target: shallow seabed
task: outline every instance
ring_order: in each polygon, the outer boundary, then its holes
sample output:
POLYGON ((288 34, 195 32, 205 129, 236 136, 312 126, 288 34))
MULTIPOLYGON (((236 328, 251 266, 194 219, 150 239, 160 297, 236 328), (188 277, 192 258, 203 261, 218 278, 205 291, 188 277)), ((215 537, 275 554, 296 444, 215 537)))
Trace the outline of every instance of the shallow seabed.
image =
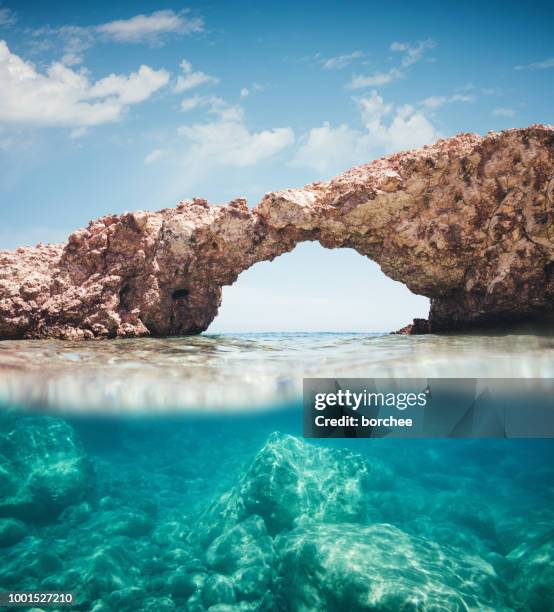
POLYGON ((554 342, 545 336, 415 337, 339 334, 270 334, 76 344, 51 342, 1 343, 3 409, 0 414, 0 590, 73 590, 77 609, 101 612, 193 610, 227 611, 478 610, 548 611, 554 608, 554 444, 552 440, 303 440, 299 391, 302 375, 359 376, 552 376, 554 342), (149 401, 157 408, 147 415, 149 401))

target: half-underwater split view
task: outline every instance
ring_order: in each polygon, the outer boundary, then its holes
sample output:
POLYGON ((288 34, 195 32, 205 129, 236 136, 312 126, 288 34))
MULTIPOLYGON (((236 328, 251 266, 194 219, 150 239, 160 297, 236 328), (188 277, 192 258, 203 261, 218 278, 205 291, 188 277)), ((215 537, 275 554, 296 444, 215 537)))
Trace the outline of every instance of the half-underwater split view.
POLYGON ((554 94, 554 6, 550 3, 326 2, 85 2, 0 0, 0 610, 122 612, 379 612, 554 611, 554 132, 551 101, 554 94))

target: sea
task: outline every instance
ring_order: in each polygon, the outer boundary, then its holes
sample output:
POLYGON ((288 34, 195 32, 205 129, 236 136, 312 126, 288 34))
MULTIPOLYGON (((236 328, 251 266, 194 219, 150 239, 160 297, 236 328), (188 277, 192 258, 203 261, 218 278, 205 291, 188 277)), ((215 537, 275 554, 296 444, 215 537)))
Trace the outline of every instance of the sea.
POLYGON ((392 439, 306 439, 303 435, 302 381, 305 377, 554 379, 554 335, 523 330, 517 333, 407 336, 365 333, 279 333, 207 334, 191 337, 80 342, 37 340, 0 342, 0 593, 0 609, 65 610, 118 611, 380 611, 554 611, 554 439, 392 439))

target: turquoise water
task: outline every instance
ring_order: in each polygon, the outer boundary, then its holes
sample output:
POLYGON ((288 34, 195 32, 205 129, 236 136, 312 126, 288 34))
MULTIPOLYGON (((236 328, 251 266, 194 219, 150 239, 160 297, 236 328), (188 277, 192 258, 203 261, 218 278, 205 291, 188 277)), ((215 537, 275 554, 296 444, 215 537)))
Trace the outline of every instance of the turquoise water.
POLYGON ((68 590, 76 594, 73 609, 103 611, 230 610, 523 610, 542 611, 554 609, 554 444, 552 440, 304 440, 298 390, 302 375, 346 372, 354 376, 418 373, 468 376, 477 371, 495 376, 551 376, 553 340, 536 335, 423 338, 347 334, 224 336, 138 342, 76 344, 44 342, 0 343, 0 389, 4 407, 0 414, 0 590, 68 590))

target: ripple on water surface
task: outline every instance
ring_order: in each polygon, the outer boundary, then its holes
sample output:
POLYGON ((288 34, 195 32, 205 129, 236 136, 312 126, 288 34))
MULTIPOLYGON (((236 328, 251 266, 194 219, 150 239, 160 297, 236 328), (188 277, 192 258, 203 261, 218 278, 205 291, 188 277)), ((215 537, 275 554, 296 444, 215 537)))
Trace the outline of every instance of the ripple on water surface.
POLYGON ((303 377, 511 377, 554 377, 554 337, 534 334, 490 335, 402 336, 387 334, 331 333, 252 333, 209 335, 163 339, 141 339, 88 342, 69 342, 46 340, 11 341, 0 342, 0 403, 77 410, 85 409, 130 410, 261 407, 295 401, 300 397, 303 377))

